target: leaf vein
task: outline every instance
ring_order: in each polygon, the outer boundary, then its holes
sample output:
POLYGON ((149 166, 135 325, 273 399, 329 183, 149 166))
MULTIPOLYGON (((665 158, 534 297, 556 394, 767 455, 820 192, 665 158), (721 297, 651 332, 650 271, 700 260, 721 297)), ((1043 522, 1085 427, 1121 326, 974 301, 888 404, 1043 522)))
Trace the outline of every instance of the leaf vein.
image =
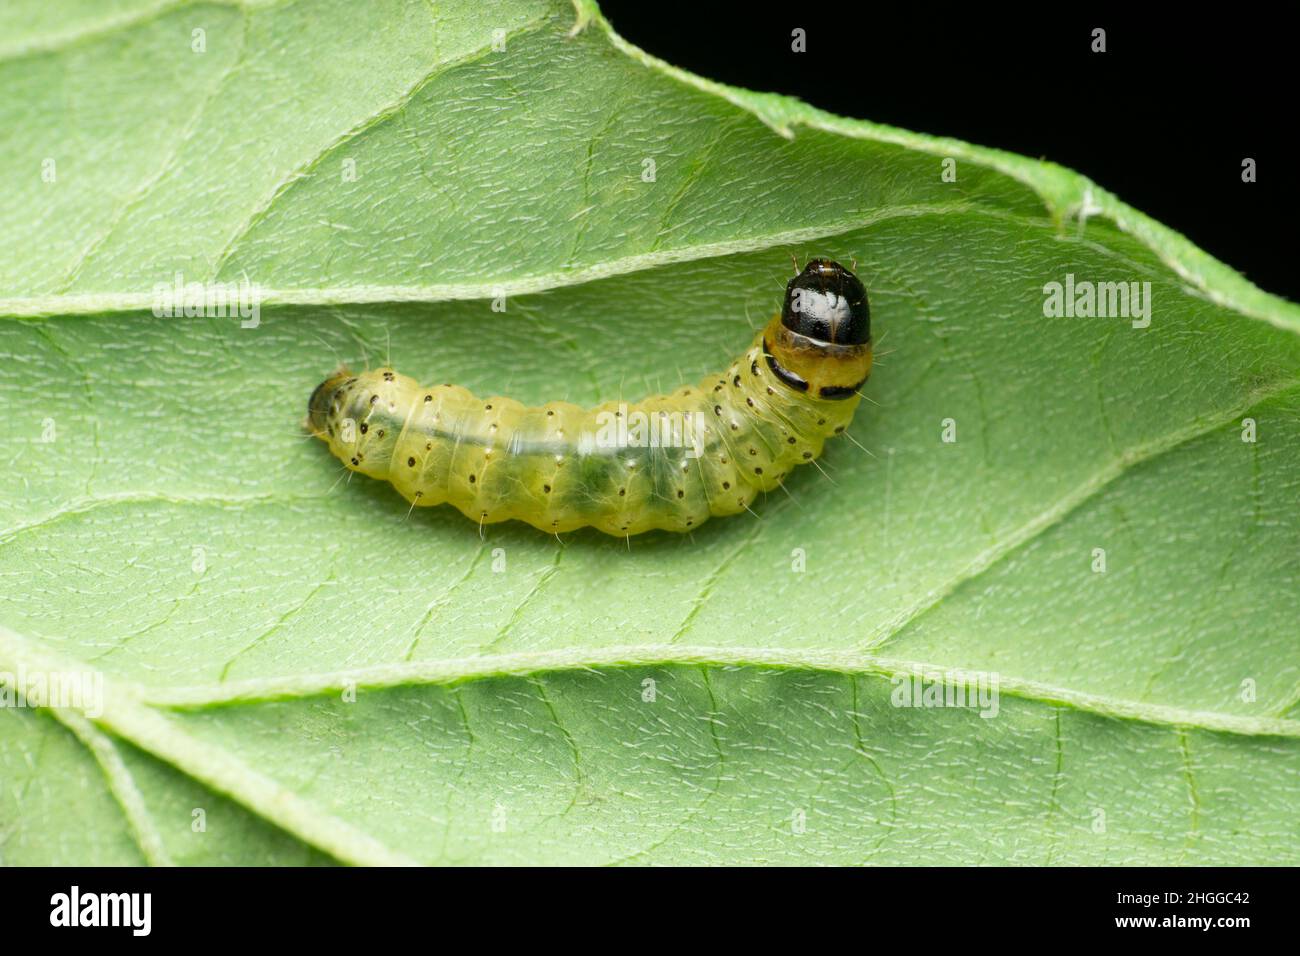
POLYGON ((1037 539, 1104 492, 1134 467, 1153 461, 1224 427, 1256 406, 1284 394, 1300 385, 1300 379, 1291 379, 1259 388, 1248 395, 1243 402, 1219 417, 1190 423, 1146 444, 1131 448, 973 558, 954 574, 929 591, 926 595, 882 624, 860 646, 866 649, 878 648, 902 634, 924 616, 937 608, 959 588, 977 579, 995 566, 1037 539))

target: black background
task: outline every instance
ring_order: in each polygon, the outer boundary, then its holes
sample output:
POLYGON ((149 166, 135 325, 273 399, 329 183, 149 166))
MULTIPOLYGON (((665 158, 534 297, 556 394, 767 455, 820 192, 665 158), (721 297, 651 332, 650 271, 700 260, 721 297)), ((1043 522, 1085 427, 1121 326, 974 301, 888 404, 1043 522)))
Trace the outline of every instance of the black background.
POLYGON ((1137 11, 1096 6, 1065 10, 1019 8, 948 11, 932 4, 781 4, 762 9, 734 3, 701 3, 689 7, 606 0, 601 7, 617 32, 657 57, 707 77, 751 89, 789 94, 831 112, 1047 159, 1077 170, 1242 273, 1266 290, 1300 302, 1300 276, 1292 263, 1295 250, 1291 220, 1300 209, 1300 191, 1283 140, 1294 138, 1297 52, 1283 17, 1252 5, 1137 11), (1091 52, 1093 27, 1106 29, 1107 52, 1091 52), (1244 157, 1257 161, 1257 183, 1241 182, 1244 157), (806 30, 807 52, 791 52, 791 30, 806 30))
POLYGON ((1028 948, 1064 938, 1078 946, 1126 938, 1133 947, 1185 950, 1195 940, 1208 953, 1260 952, 1266 941, 1294 939, 1294 869, 1118 868, 948 868, 943 844, 917 851, 917 866, 878 871, 848 868, 727 868, 602 870, 569 868, 559 879, 527 869, 426 870, 317 868, 0 869, 0 915, 4 916, 4 942, 15 953, 108 946, 110 952, 152 946, 173 954, 179 946, 260 951, 274 946, 327 954, 386 951, 402 937, 435 950, 476 933, 494 949, 537 949, 538 940, 568 919, 583 940, 628 939, 633 950, 658 943, 677 949, 677 940, 707 924, 673 910, 688 900, 699 915, 741 899, 733 914, 714 919, 712 932, 732 949, 771 948, 776 941, 807 950, 834 923, 867 950, 884 943, 905 952, 948 953, 1019 940, 1028 948), (73 884, 84 893, 150 892, 152 927, 149 937, 136 937, 125 927, 51 927, 53 894, 68 894, 73 884), (1250 927, 1198 929, 1116 927, 1116 917, 1249 917, 1250 927), (1144 906, 1117 902, 1117 894, 1161 894, 1233 893, 1235 902, 1144 906))

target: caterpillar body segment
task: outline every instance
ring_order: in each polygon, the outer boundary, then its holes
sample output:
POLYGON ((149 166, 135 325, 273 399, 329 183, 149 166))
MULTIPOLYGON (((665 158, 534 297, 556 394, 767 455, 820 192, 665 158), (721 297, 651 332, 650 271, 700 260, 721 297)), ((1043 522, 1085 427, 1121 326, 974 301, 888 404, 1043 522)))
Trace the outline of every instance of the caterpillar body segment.
POLYGON ((355 374, 340 371, 320 384, 310 398, 306 425, 348 468, 390 483, 415 506, 450 503, 477 524, 519 519, 553 534, 589 525, 612 535, 627 536, 657 529, 686 533, 712 517, 744 512, 759 493, 775 489, 792 469, 821 455, 824 440, 846 429, 861 398, 858 390, 871 369, 871 346, 866 294, 857 278, 836 263, 815 259, 788 285, 784 308, 724 373, 633 405, 610 402, 588 410, 562 401, 534 407, 500 396, 481 398, 456 385, 425 386, 386 367, 355 374))

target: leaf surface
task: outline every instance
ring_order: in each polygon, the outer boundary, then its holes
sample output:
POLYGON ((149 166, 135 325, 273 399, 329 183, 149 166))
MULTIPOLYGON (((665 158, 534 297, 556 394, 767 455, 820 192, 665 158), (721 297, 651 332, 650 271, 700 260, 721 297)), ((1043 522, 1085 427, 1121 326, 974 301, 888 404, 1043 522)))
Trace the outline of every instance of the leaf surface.
POLYGON ((0 173, 22 187, 0 210, 0 388, 7 467, 0 474, 0 671, 102 671, 104 711, 0 709, 0 857, 7 862, 1251 863, 1300 861, 1300 477, 1300 314, 1078 175, 1047 163, 828 115, 787 99, 718 87, 629 47, 589 5, 320 3, 89 3, 57 19, 1 13, 0 173), (855 260, 870 293, 880 361, 847 441, 745 516, 711 522, 691 537, 543 536, 523 526, 475 527, 447 509, 407 510, 388 485, 340 478, 338 463, 297 429, 309 391, 336 364, 390 361, 407 374, 532 401, 636 398, 721 369, 778 305, 792 253, 855 260), (180 273, 186 281, 256 281, 264 295, 260 320, 154 317, 153 288, 180 273), (1045 283, 1150 282, 1151 320, 1044 316, 1045 283), (917 676, 949 685, 997 675, 997 711, 893 705, 903 679, 917 676))

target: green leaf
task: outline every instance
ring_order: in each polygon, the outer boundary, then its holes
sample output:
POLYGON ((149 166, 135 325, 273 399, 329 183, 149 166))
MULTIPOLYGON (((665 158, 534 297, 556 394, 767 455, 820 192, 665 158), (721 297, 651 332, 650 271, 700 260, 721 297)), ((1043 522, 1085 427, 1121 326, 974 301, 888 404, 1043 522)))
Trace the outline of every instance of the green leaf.
POLYGON ((562 862, 1300 863, 1300 468, 1300 309, 1266 293, 1081 176, 1048 163, 829 115, 784 98, 719 87, 631 48, 589 4, 368 3, 118 3, 9 6, 0 15, 0 175, 12 188, 0 214, 0 448, 0 672, 102 672, 103 698, 39 710, 0 707, 0 859, 28 863, 562 862), (340 478, 339 464, 297 429, 310 390, 336 363, 390 360, 407 374, 532 401, 628 398, 704 377, 737 352, 776 307, 792 254, 854 260, 870 291, 880 363, 846 442, 745 516, 711 522, 691 537, 544 536, 519 525, 478 528, 445 508, 407 512, 390 486, 340 478), (154 288, 181 273, 186 281, 255 281, 264 292, 260 320, 154 317, 154 288), (1045 284, 1078 281, 1150 283, 1151 320, 1044 316, 1045 284), (894 706, 910 675, 954 689, 997 677, 996 708, 894 706))

